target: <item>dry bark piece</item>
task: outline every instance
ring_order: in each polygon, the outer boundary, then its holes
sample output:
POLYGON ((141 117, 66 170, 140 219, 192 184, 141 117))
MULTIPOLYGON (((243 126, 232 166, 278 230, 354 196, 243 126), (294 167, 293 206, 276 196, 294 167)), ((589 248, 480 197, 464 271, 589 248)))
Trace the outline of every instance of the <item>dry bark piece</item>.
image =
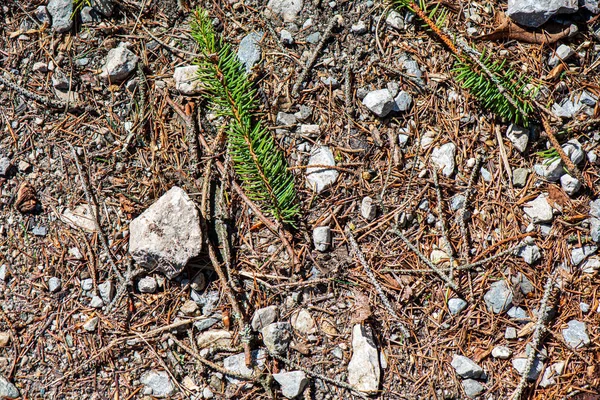
POLYGON ((497 17, 497 22, 498 26, 491 33, 475 37, 476 40, 516 40, 521 42, 539 44, 552 44, 568 36, 574 32, 572 26, 564 27, 563 25, 552 23, 548 23, 544 25, 544 29, 528 30, 511 21, 505 14, 499 13, 497 17))
POLYGON ((34 212, 37 204, 36 192, 34 188, 27 182, 23 182, 20 186, 17 193, 17 198, 15 203, 15 207, 19 212, 24 213, 34 212))

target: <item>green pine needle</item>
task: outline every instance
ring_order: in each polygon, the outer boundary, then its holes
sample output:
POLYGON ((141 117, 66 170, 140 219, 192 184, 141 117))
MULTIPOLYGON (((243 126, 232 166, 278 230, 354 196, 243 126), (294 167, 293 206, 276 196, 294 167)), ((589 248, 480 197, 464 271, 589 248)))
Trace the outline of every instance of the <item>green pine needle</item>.
POLYGON ((286 161, 269 130, 262 126, 255 111, 258 107, 255 90, 248 79, 244 68, 229 44, 217 37, 207 10, 197 10, 191 25, 192 35, 199 45, 202 56, 195 62, 199 67, 198 76, 204 86, 203 97, 209 102, 212 109, 218 116, 226 117, 227 121, 228 144, 232 158, 234 168, 241 180, 249 198, 259 203, 274 217, 279 221, 293 226, 300 212, 299 206, 296 201, 296 193, 293 174, 288 170, 286 161))

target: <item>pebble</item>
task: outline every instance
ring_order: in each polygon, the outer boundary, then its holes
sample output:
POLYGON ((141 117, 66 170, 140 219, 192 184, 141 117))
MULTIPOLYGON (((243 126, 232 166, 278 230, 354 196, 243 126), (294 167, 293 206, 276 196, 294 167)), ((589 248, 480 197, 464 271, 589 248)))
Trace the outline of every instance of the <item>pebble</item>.
POLYGON ((541 252, 539 247, 535 243, 533 238, 529 237, 525 239, 521 242, 527 245, 520 247, 519 248, 516 253, 519 256, 528 264, 531 265, 541 259, 541 252))
POLYGON ((525 168, 518 168, 514 170, 513 171, 513 185, 516 187, 521 187, 519 188, 525 187, 529 173, 529 170, 525 168))
POLYGON ((18 171, 23 173, 27 173, 31 171, 31 164, 24 160, 20 160, 17 167, 18 171))
POLYGON ((487 308, 491 311, 496 314, 501 313, 506 311, 510 308, 512 304, 513 294, 506 280, 501 280, 491 284, 490 289, 484 296, 484 298, 487 308))
POLYGON ((562 335, 565 341, 569 347, 573 349, 577 349, 582 348, 588 346, 591 342, 589 337, 587 333, 586 324, 582 322, 576 320, 572 320, 567 323, 568 327, 562 330, 562 335))
POLYGON ((511 278, 511 282, 515 285, 518 285, 522 293, 526 295, 534 291, 534 287, 530 280, 525 276, 523 274, 519 273, 518 275, 511 278))
POLYGON ((592 258, 585 260, 580 266, 580 268, 583 273, 590 274, 594 274, 597 272, 596 271, 600 270, 600 259, 596 258, 592 258))
POLYGON ((402 134, 398 134, 398 143, 400 147, 404 148, 408 142, 409 138, 409 136, 401 133, 402 134))
POLYGON ((329 76, 325 77, 321 77, 320 80, 325 86, 330 87, 333 89, 335 89, 339 87, 339 81, 334 77, 329 76))
POLYGON ((549 67, 555 67, 561 61, 567 61, 577 53, 567 45, 561 44, 556 50, 554 54, 549 58, 548 63, 549 67))
POLYGON ((50 25, 51 23, 51 17, 48 11, 47 7, 42 5, 37 7, 34 13, 36 17, 42 24, 46 24, 50 25))
POLYGON ((187 316, 191 316, 195 314, 199 309, 198 305, 195 301, 191 300, 187 300, 180 308, 180 310, 183 314, 187 316))
POLYGON ((309 311, 303 308, 292 314, 290 320, 291 324, 294 329, 298 332, 305 335, 312 334, 317 332, 316 325, 315 321, 309 311))
POLYGON ((370 328, 357 323, 353 328, 352 339, 352 356, 348 366, 348 381, 355 389, 364 393, 376 393, 379 387, 381 371, 379 354, 370 328))
POLYGON ((462 381, 462 383, 463 389, 468 398, 475 398, 485 391, 485 386, 484 386, 479 382, 473 379, 466 379, 462 381))
POLYGON ((272 375, 274 380, 280 385, 282 392, 283 396, 289 399, 293 399, 299 396, 303 391, 309 381, 303 371, 289 371, 291 372, 276 373, 272 375))
POLYGON ((368 221, 375 219, 377 213, 377 209, 376 204, 374 204, 373 200, 371 197, 367 196, 362 199, 361 206, 361 216, 364 218, 368 221))
POLYGON ((51 293, 55 293, 61 290, 62 284, 62 282, 60 278, 56 277, 51 277, 48 282, 48 288, 51 293))
POLYGON ((585 245, 582 247, 573 249, 571 253, 571 261, 574 266, 578 265, 591 255, 592 255, 597 251, 598 247, 590 245, 585 245))
POLYGON ((7 177, 10 173, 12 169, 12 161, 7 157, 0 157, 0 176, 7 177))
POLYGON ((397 105, 394 98, 391 94, 388 89, 381 89, 372 91, 367 94, 362 101, 363 105, 364 105, 372 112, 379 117, 384 117, 388 115, 397 105))
POLYGON ((82 280, 81 280, 80 284, 83 291, 88 291, 92 289, 93 287, 93 281, 91 278, 87 278, 82 280))
POLYGON ((525 204, 524 208, 524 212, 529 216, 534 224, 538 224, 542 223, 551 222, 553 218, 553 212, 552 208, 548 202, 546 194, 541 194, 535 199, 525 204))
POLYGON ((558 181, 566 172, 562 160, 559 158, 550 162, 545 162, 542 164, 535 164, 533 168, 536 174, 552 182, 558 181))
POLYGON ((98 285, 98 291, 100 296, 104 302, 106 304, 110 304, 113 299, 115 295, 115 287, 112 281, 106 281, 98 285))
POLYGON ((508 310, 507 315, 512 319, 517 321, 518 322, 529 322, 530 320, 529 316, 526 311, 522 308, 513 306, 508 310))
POLYGON ((173 76, 176 85, 176 89, 183 95, 195 95, 200 93, 203 87, 202 81, 198 78, 198 72, 199 66, 193 65, 191 66, 184 66, 175 68, 173 76))
MULTIPOLYGON (((228 371, 247 376, 255 376, 255 370, 257 369, 261 370, 264 369, 267 356, 267 352, 262 349, 252 351, 252 363, 253 361, 252 369, 245 365, 245 354, 241 353, 227 357, 223 361, 223 367, 228 371)), ((239 380, 230 376, 226 375, 226 379, 231 383, 236 384, 241 382, 239 380)))
POLYGON ((143 384, 148 388, 150 393, 145 393, 149 395, 151 394, 154 397, 168 397, 172 395, 175 390, 175 386, 171 379, 169 375, 166 371, 157 371, 154 370, 145 372, 141 377, 139 381, 143 384))
POLYGON ((143 278, 138 281, 138 290, 142 293, 155 293, 157 289, 157 283, 155 278, 148 276, 143 278))
POLYGON ((10 332, 8 331, 2 331, 4 332, 0 332, 0 348, 2 347, 6 347, 10 341, 10 332))
POLYGON ((299 120, 302 121, 306 121, 312 114, 312 107, 311 107, 304 105, 300 105, 299 107, 299 111, 295 113, 294 112, 294 116, 299 120))
POLYGON ((5 398, 11 399, 15 399, 20 397, 20 393, 18 389, 7 379, 2 375, 0 375, 0 398, 4 399, 5 398))
POLYGON ((50 15, 52 20, 52 27, 55 31, 59 33, 63 33, 69 31, 73 25, 73 21, 72 17, 73 11, 73 0, 49 0, 47 7, 47 11, 50 15))
POLYGON ((565 153, 571 160, 576 165, 581 163, 585 158, 585 153, 580 142, 576 139, 572 139, 565 143, 562 147, 565 153))
POLYGON ((35 62, 32 67, 32 70, 35 72, 45 73, 48 72, 48 67, 47 63, 43 62, 39 61, 41 62, 35 62))
POLYGON ((504 360, 509 358, 512 354, 512 350, 509 348, 505 346, 495 346, 492 351, 491 355, 495 358, 502 359, 504 360))
POLYGON ((458 375, 463 378, 472 378, 477 379, 481 377, 483 373, 483 369, 473 361, 467 357, 460 355, 455 354, 452 360, 451 365, 455 370, 458 375))
POLYGON ((434 148, 431 154, 431 160, 438 168, 442 168, 442 174, 447 177, 451 177, 455 171, 455 160, 456 146, 452 143, 447 143, 439 147, 434 148))
POLYGON ((310 168, 311 165, 330 166, 335 166, 335 159, 329 147, 323 146, 316 146, 311 153, 308 163, 309 168, 306 171, 306 179, 308 187, 318 193, 320 193, 331 185, 335 183, 339 176, 339 171, 332 169, 325 169, 321 167, 310 168))
POLYGON ((99 309, 103 307, 104 303, 100 296, 94 295, 90 301, 89 306, 92 308, 99 309))
POLYGON ((587 158, 589 163, 592 164, 597 164, 598 158, 598 156, 595 151, 592 150, 587 153, 587 158))
POLYGON ((2 264, 1 266, 0 264, 0 281, 5 282, 6 282, 10 275, 8 270, 6 264, 2 264))
POLYGON ((117 47, 110 50, 107 55, 101 74, 102 77, 108 79, 109 83, 118 83, 126 79, 135 69, 139 58, 126 47, 124 43, 120 43, 117 47))
POLYGON ((97 11, 103 15, 107 17, 111 17, 113 15, 114 9, 114 4, 113 0, 91 0, 92 7, 93 7, 95 11, 97 11))
POLYGON ((399 30, 403 30, 405 27, 405 21, 402 15, 396 11, 391 10, 388 14, 386 18, 386 24, 395 29, 399 30))
POLYGON ((528 144, 529 138, 529 129, 525 128, 512 124, 507 128, 506 135, 516 149, 521 153, 525 152, 528 144))
POLYGON ((451 314, 453 315, 457 315, 461 313, 467 306, 468 304, 465 300, 458 298, 452 298, 448 300, 448 308, 451 314))
POLYGON ((577 1, 569 0, 509 0, 506 15, 508 16, 520 25, 536 28, 542 25, 549 20, 552 16, 560 14, 568 14, 577 12, 579 8, 577 1))
POLYGON ((287 46, 292 46, 294 43, 294 39, 292 33, 287 30, 283 29, 280 33, 280 39, 282 43, 283 44, 287 46))
POLYGON ((404 91, 400 91, 397 96, 394 97, 394 105, 392 110, 398 112, 398 111, 403 112, 409 110, 410 107, 412 103, 412 98, 410 94, 408 92, 404 91))
POLYGON ((199 349, 210 347, 212 346, 217 347, 227 347, 231 346, 232 342, 232 334, 225 330, 211 330, 200 333, 197 337, 196 340, 199 349))
POLYGON ((565 362, 558 362, 551 365, 545 370, 541 380, 539 384, 540 387, 545 388, 552 386, 557 384, 555 377, 562 375, 565 366, 565 362))
POLYGON ((200 332, 204 331, 210 328, 216 324, 219 320, 215 318, 207 318, 205 319, 199 320, 195 322, 194 322, 193 326, 200 332))
POLYGON ((210 399, 214 398, 214 394, 208 386, 206 387, 204 387, 202 391, 202 395, 204 399, 210 399))
POLYGON ((582 313, 588 313, 590 310, 591 306, 589 304, 584 302, 580 302, 579 306, 582 313))
POLYGON ((254 331, 258 331, 262 329, 268 325, 276 321, 278 314, 278 306, 269 306, 267 307, 261 308, 255 311, 251 322, 251 326, 254 331))
POLYGON ((505 339, 511 340, 517 338, 517 333, 516 328, 512 327, 507 327, 505 331, 505 339))
POLYGON ((82 24, 88 24, 94 22, 93 8, 88 6, 86 6, 81 9, 80 13, 81 19, 82 24))
POLYGON ((301 135, 311 136, 313 137, 317 137, 320 133, 321 132, 320 127, 318 124, 302 124, 300 127, 300 131, 301 135))
POLYGON ((296 124, 297 122, 297 118, 295 114, 282 112, 278 112, 278 113, 276 117, 276 121, 277 125, 284 126, 291 126, 296 124))
POLYGON ((48 232, 48 228, 44 226, 34 226, 31 231, 33 235, 37 236, 42 237, 46 236, 48 232))
POLYGON ((351 27, 351 31, 356 34, 360 35, 365 34, 368 30, 367 26, 364 21, 358 21, 357 23, 352 25, 351 27))
POLYGON ((564 174, 560 179, 562 189, 570 196, 572 196, 578 192, 581 189, 582 185, 579 181, 579 180, 575 178, 568 174, 564 174))
POLYGON ((303 7, 303 0, 269 0, 265 14, 268 18, 279 17, 285 22, 294 22, 301 11, 303 7))
POLYGON ((239 48, 237 54, 238 60, 243 64, 245 68, 247 73, 249 73, 254 65, 259 62, 262 56, 262 52, 261 48, 259 44, 265 34, 262 32, 252 32, 244 37, 239 44, 239 48))
POLYGON ((311 44, 315 44, 319 42, 321 35, 319 32, 315 32, 309 35, 305 38, 306 42, 310 43, 311 44))
POLYGON ((454 211, 456 211, 464 207, 466 199, 465 195, 459 194, 452 197, 450 204, 450 208, 454 211))
POLYGON ((321 252, 325 252, 329 249, 331 241, 331 230, 327 225, 322 227, 318 227, 314 228, 313 233, 313 242, 315 249, 321 252))
MULTIPOLYGON (((537 357, 535 357, 531 368, 527 378, 530 381, 535 381, 541 373, 544 367, 543 362, 537 357)), ((516 358, 512 360, 513 367, 520 375, 524 372, 527 361, 527 358, 516 358)))
POLYGON ((276 323, 271 323, 261 330, 263 341, 269 352, 284 356, 287 352, 290 343, 292 339, 291 325, 287 322, 278 322, 276 323))
POLYGON ((170 279, 178 275, 184 268, 190 259, 199 255, 202 248, 202 235, 198 210, 194 203, 183 189, 175 186, 130 223, 129 251, 133 258, 141 267, 162 272, 170 279))
POLYGON ((99 321, 99 317, 96 316, 89 319, 82 325, 83 329, 89 332, 94 332, 96 329, 98 325, 99 321))
POLYGON ((212 314, 216 307, 219 302, 220 295, 218 291, 214 291, 206 292, 201 294, 191 288, 190 293, 191 299, 197 303, 198 305, 202 307, 202 314, 207 316, 212 314))

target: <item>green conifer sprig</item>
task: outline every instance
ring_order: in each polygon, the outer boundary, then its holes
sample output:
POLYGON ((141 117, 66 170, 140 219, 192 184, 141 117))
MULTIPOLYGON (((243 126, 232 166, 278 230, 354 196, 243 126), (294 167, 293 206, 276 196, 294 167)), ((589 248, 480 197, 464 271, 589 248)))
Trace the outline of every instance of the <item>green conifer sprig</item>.
POLYGON ((258 105, 255 90, 247 77, 244 67, 230 46, 217 36, 207 11, 201 9, 196 11, 191 25, 193 37, 199 45, 202 56, 195 62, 199 66, 198 76, 204 87, 202 95, 209 103, 211 108, 216 115, 225 117, 227 121, 227 137, 234 168, 242 181, 248 197, 262 205, 271 215, 279 221, 293 226, 300 211, 297 201, 293 175, 288 169, 284 155, 277 146, 271 133, 261 123, 256 112, 258 105))

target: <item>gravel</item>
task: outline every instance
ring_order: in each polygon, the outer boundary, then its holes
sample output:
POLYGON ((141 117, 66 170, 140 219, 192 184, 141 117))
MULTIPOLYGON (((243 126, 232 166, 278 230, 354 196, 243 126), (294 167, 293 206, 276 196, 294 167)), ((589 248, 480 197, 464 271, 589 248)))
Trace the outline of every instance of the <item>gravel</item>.
POLYGON ((589 337, 587 333, 587 327, 585 322, 574 320, 572 320, 567 323, 567 328, 562 330, 562 335, 565 341, 569 347, 573 349, 577 349, 582 348, 588 346, 591 342, 589 337))
POLYGON ((469 358, 461 355, 454 355, 452 359, 451 365, 455 370, 458 375, 463 378, 472 378, 477 379, 481 377, 484 372, 482 368, 469 358))
POLYGON ((484 300, 486 304, 488 310, 492 311, 493 313, 498 314, 507 311, 512 305, 513 294, 509 284, 505 280, 501 280, 491 284, 490 289, 484 296, 484 300))
POLYGON ((169 374, 165 371, 159 371, 151 370, 153 371, 148 371, 143 374, 140 379, 140 382, 146 386, 145 394, 150 395, 154 397, 168 397, 173 394, 175 390, 175 386, 171 380, 169 374))

